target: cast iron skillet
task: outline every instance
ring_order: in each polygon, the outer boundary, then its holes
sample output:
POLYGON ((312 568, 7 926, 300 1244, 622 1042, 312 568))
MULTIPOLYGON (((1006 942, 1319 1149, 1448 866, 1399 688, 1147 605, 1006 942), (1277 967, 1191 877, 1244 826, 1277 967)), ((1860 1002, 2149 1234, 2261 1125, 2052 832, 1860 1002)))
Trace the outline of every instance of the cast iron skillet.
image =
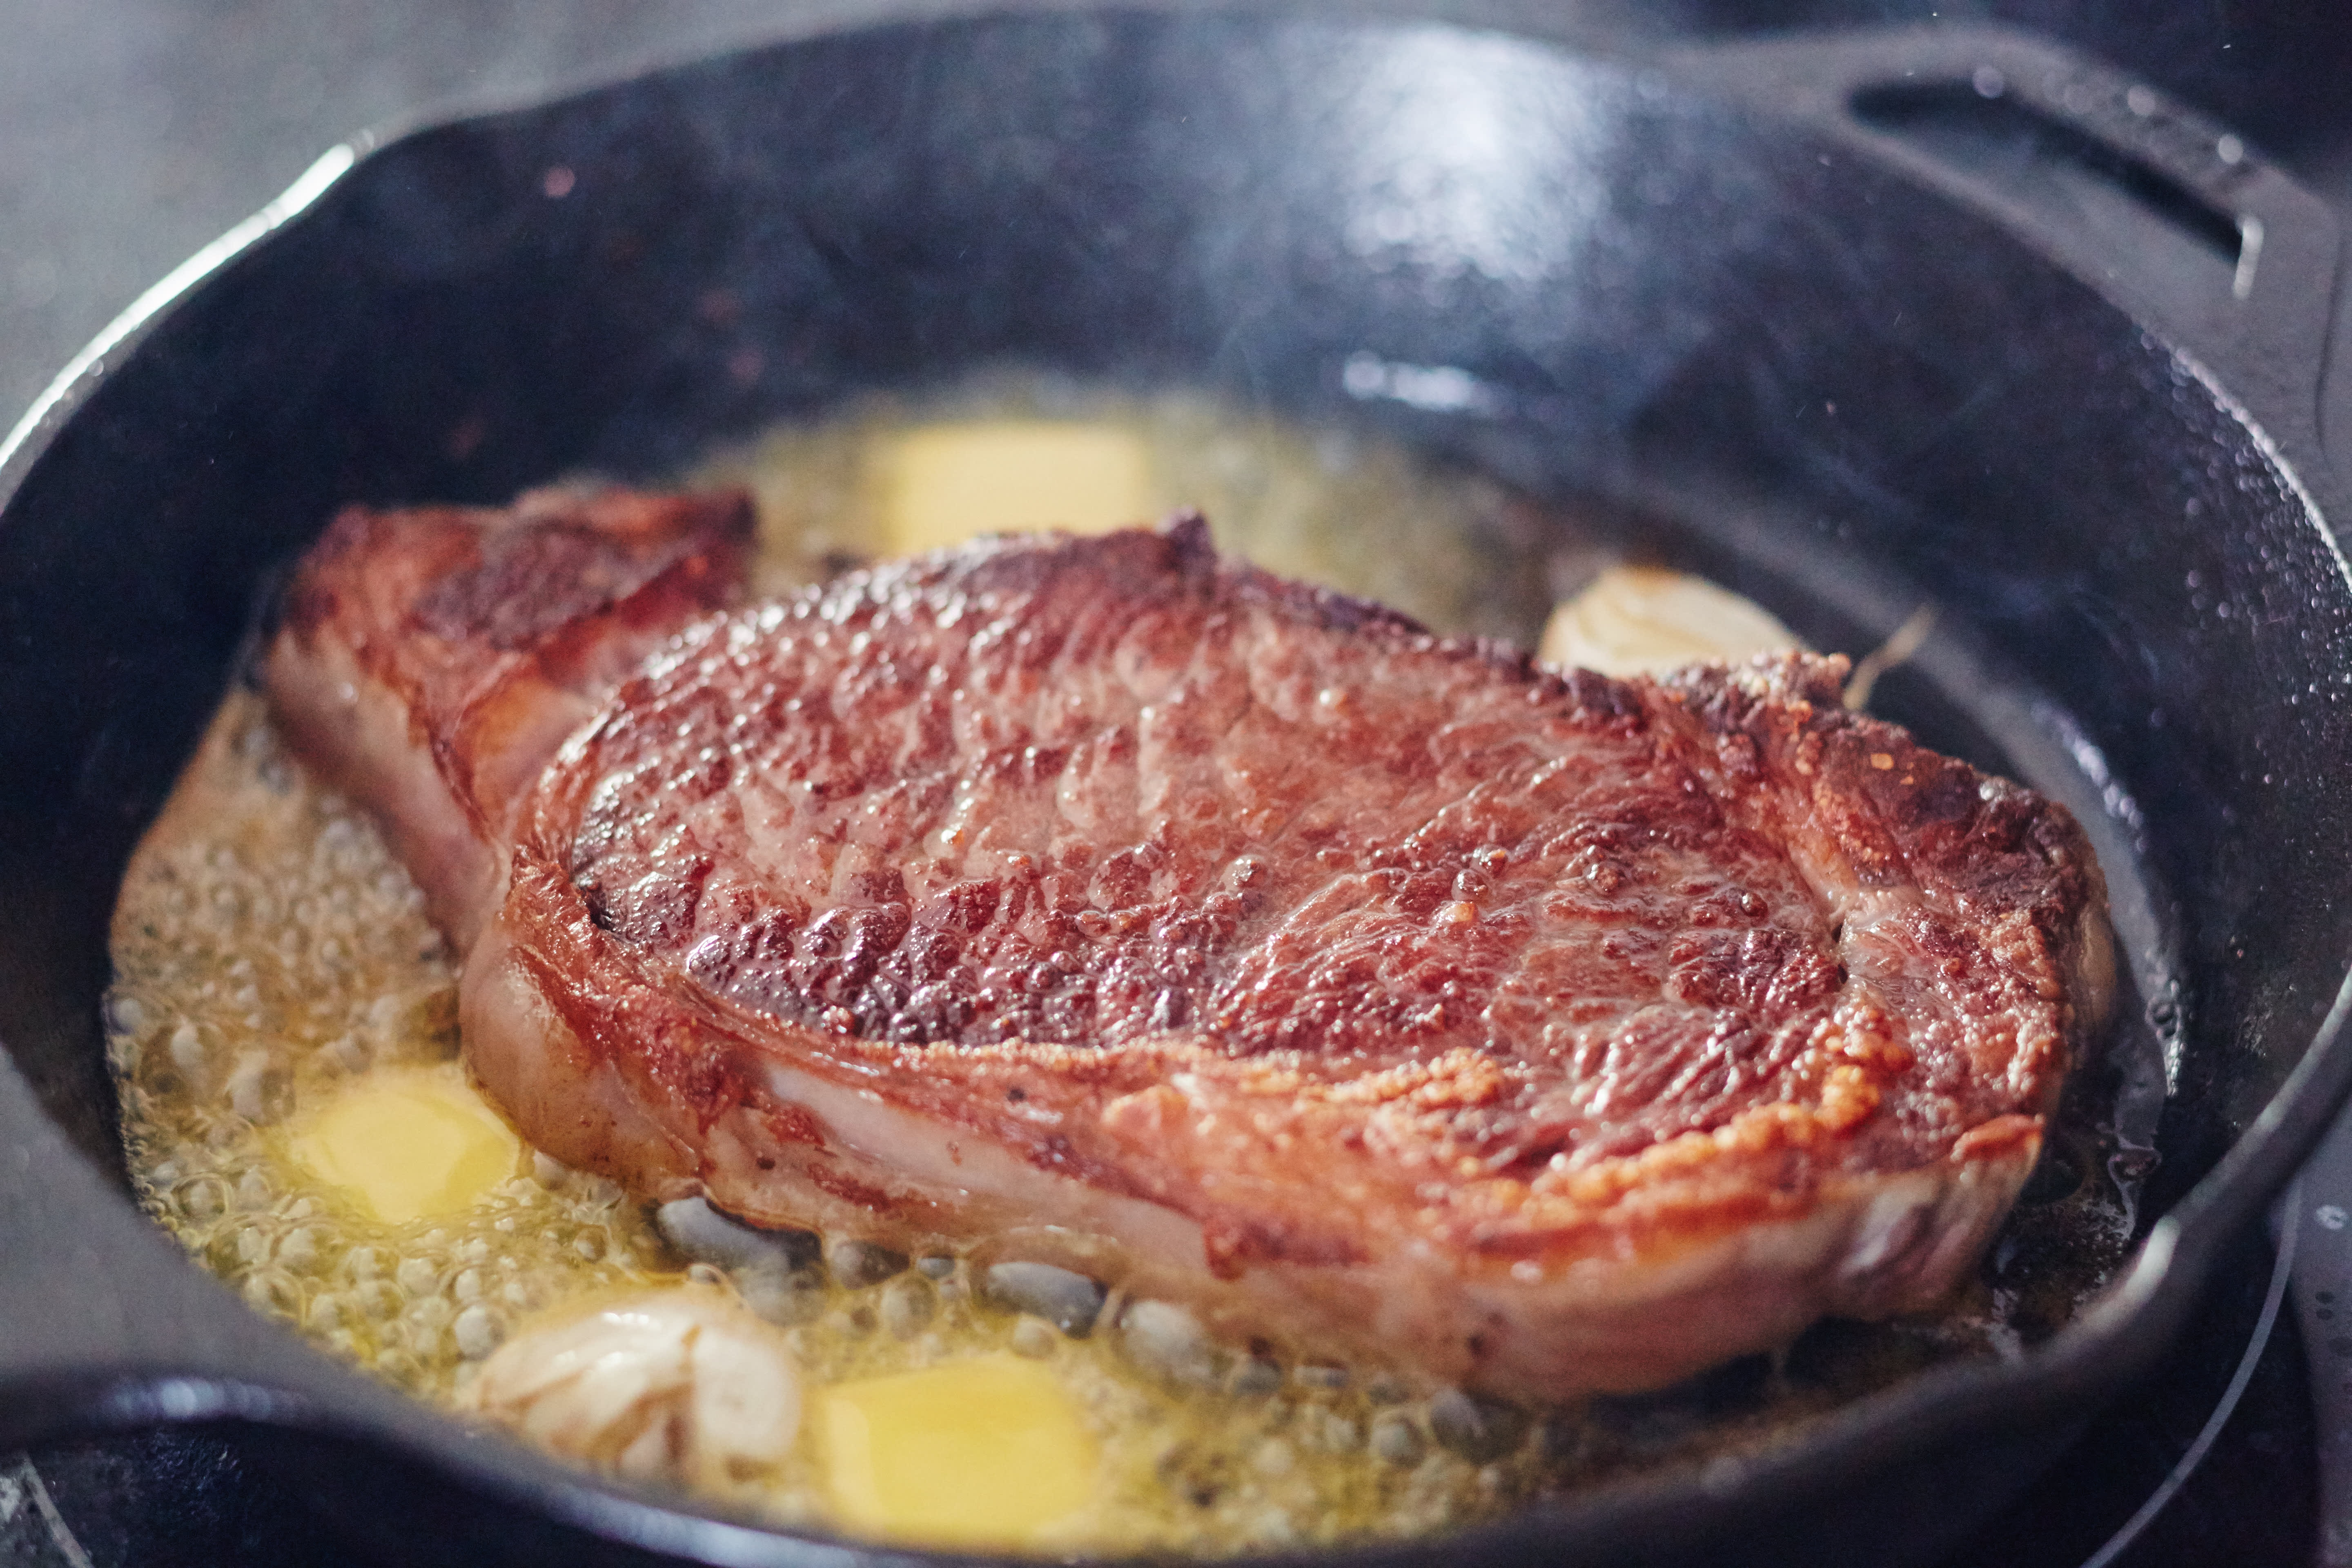
POLYGON ((124 859, 230 673, 263 581, 344 500, 493 500, 565 471, 660 475, 713 440, 871 388, 934 384, 1006 359, 1133 385, 1194 384, 1297 416, 1366 423, 1621 519, 1758 594, 1820 642, 1866 647, 1924 597, 1946 608, 1929 649, 1882 688, 1881 708, 2067 798, 2097 836, 2147 1016, 2123 1031, 2166 1051, 2164 1113, 2137 1259, 2105 1296, 2022 1360, 1948 1366, 1805 1429, 1771 1451, 1590 1493, 1444 1541, 1352 1552, 1362 1563, 1920 1559, 1996 1506, 2174 1335, 2223 1241, 2252 1219, 2328 1120, 2352 1068, 2339 1029, 2351 936, 2352 796, 2334 777, 2352 737, 2352 595, 2326 520, 2347 500, 2321 452, 2352 438, 2352 397, 2321 398, 2339 245, 2326 211, 2217 131, 2105 72, 2000 32, 1933 32, 1605 58, 1446 25, 1126 12, 941 20, 800 41, 342 152, 156 290, 70 371, 0 458, 0 1445, 158 1421, 230 1420, 364 1540, 491 1561, 879 1562, 884 1552, 779 1535, 583 1477, 436 1416, 315 1355, 183 1261, 127 1200, 98 1028, 106 918, 124 859))

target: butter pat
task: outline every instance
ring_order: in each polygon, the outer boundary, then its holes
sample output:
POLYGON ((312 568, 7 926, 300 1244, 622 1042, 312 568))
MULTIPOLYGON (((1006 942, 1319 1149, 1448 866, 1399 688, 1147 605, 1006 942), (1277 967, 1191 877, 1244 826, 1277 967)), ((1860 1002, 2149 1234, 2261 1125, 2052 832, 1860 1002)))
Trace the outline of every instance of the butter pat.
POLYGON ((1112 426, 1087 423, 1003 419, 931 425, 884 437, 871 455, 884 545, 893 553, 911 553, 957 543, 978 535, 1055 528, 1090 534, 1149 521, 1153 509, 1149 456, 1140 437, 1112 426))
POLYGON ((1076 1405, 1048 1366, 1002 1352, 915 1372, 846 1383, 821 1390, 815 1394, 815 1432, 837 1521, 847 1530, 911 1542, 979 1548, 1028 1546, 1092 1500, 1097 1451, 1076 1405))
POLYGON ((404 1225, 467 1209, 517 1173, 524 1152, 520 1141, 452 1066, 445 1068, 383 1069, 357 1080, 294 1133, 289 1151, 317 1182, 345 1189, 383 1224, 404 1225))

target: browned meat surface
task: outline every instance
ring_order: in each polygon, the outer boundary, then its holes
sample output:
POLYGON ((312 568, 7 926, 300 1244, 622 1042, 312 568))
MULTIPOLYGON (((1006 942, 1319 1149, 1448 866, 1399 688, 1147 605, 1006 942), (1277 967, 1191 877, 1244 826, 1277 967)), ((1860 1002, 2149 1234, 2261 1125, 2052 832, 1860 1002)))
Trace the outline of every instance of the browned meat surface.
MULTIPOLYGON (((1843 661, 1796 657, 1651 682, 1560 673, 1217 558, 1195 521, 1095 540, 1009 539, 916 560, 692 626, 608 699, 504 815, 469 818, 509 866, 505 889, 466 966, 463 1007, 468 1060, 534 1144, 658 1197, 698 1192, 749 1218, 1063 1261, 1193 1305, 1216 1323, 1525 1396, 1645 1386, 1788 1338, 1816 1316, 1929 1306, 1969 1268, 2032 1164, 2071 1048, 2103 1002, 2109 969, 2097 868, 2063 810, 1838 706, 1843 661)), ((354 570, 415 603, 459 599, 383 518, 342 525, 306 579, 354 570)), ((378 688, 461 794, 483 764, 394 646, 378 688)), ((332 627, 293 621, 270 667, 293 731, 340 777, 351 773, 296 678, 332 627)), ((436 660, 494 641, 457 626, 429 644, 436 660)), ((609 614, 563 634, 585 650, 609 614)))
POLYGON ((386 513, 347 508, 310 552, 290 588, 265 675, 279 721, 310 765, 376 814, 426 895, 436 919, 462 948, 478 930, 502 868, 492 847, 506 840, 513 805, 561 742, 650 650, 695 615, 733 601, 740 585, 753 522, 748 498, 738 495, 665 497, 614 490, 587 496, 555 490, 530 493, 510 509, 425 508, 386 513))

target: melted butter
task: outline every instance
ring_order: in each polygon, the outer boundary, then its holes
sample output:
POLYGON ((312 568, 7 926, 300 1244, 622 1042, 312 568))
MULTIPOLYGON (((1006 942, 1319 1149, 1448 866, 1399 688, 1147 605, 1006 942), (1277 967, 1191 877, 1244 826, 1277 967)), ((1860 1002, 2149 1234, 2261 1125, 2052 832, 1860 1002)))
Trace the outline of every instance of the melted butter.
MULTIPOLYGON (((232 694, 127 876, 116 913, 108 1026, 132 1177, 150 1214, 250 1302, 389 1383, 445 1405, 459 1400, 486 1359, 511 1337, 642 1288, 730 1281, 669 1251, 645 1209, 611 1184, 528 1155, 466 1086, 457 1058, 454 973, 415 888, 366 818, 291 763, 252 694, 232 694)), ((960 1259, 851 1288, 816 1268, 790 1290, 743 1294, 781 1333, 808 1393, 806 1434, 784 1463, 731 1498, 783 1522, 814 1521, 908 1540, 1053 1551, 1223 1552, 1429 1531, 1505 1511, 1549 1489, 1784 1440, 1790 1421, 2007 1334, 2016 1306, 1985 1291, 1946 1317, 1877 1329, 1832 1325, 1770 1365, 1654 1395, 1491 1419, 1393 1385, 1374 1369, 1297 1367, 1235 1345, 1171 1351, 1125 1326, 1116 1296, 1083 1340, 983 1303, 960 1259)), ((971 473, 1071 476, 1063 521, 1148 514, 1198 503, 1223 539, 1267 567, 1399 605, 1444 630, 1529 637, 1548 605, 1523 597, 1543 576, 1514 552, 1514 506, 1496 486, 1359 438, 1236 416, 1197 396, 1083 402, 1054 384, 1024 383, 981 390, 941 409, 959 434, 926 458, 915 414, 882 402, 715 459, 694 480, 746 482, 761 501, 760 588, 779 592, 859 559, 1003 521, 972 500, 971 473), (928 461, 966 478, 909 479, 928 461)), ((2128 1222, 2086 1263, 2050 1272, 2042 1289, 2054 1327, 2127 1242, 2128 1222)))
POLYGON ((398 1386, 439 1398, 526 1315, 572 1293, 646 1281, 673 1267, 645 1215, 609 1184, 548 1166, 530 1175, 512 1135, 466 1086, 457 1058, 455 974, 415 889, 365 818, 286 759, 256 697, 237 691, 224 705, 163 816, 132 861, 115 915, 109 1026, 132 1178, 151 1213, 257 1309, 297 1324, 320 1343, 398 1386))

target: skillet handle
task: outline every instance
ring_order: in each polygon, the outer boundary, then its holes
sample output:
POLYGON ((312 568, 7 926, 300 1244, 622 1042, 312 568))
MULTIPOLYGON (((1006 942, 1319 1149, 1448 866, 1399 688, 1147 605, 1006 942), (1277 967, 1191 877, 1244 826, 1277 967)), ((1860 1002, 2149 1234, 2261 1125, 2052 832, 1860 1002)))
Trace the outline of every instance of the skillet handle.
MULTIPOLYGON (((2332 408, 2322 409, 2343 237, 2334 209, 2261 158, 2238 135, 2125 74, 2031 37, 1995 27, 1932 26, 1669 50, 1663 60, 1725 94, 1778 114, 1790 115, 1990 216, 2139 320, 2229 390, 2304 479, 2352 479, 2352 385, 2333 388, 2332 408)), ((2352 483, 2323 483, 2339 501, 2352 497, 2352 483)), ((2352 312, 2339 338, 2352 358, 2352 312)))
POLYGON ((142 1221, 46 1117, 12 1058, 0 1049, 0 1449, 154 1423, 237 1416, 308 1425, 317 1402, 306 1390, 334 1370, 257 1315, 195 1268, 160 1233, 142 1221))

